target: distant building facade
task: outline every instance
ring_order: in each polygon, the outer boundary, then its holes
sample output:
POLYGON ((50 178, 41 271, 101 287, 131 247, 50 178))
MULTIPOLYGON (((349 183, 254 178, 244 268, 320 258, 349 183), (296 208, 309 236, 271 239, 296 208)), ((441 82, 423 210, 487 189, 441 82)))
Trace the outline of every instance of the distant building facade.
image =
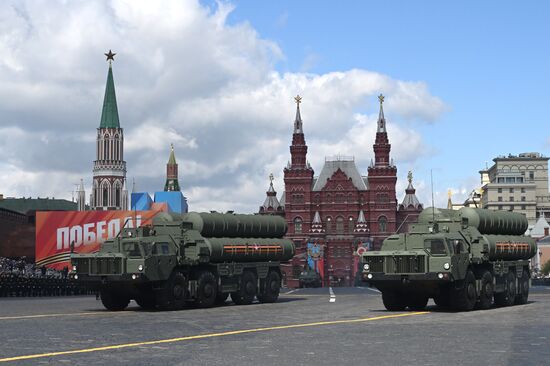
POLYGON ((160 205, 166 205, 166 209, 171 212, 178 213, 188 213, 188 208, 187 199, 181 191, 178 174, 178 165, 175 156, 173 145, 171 145, 170 155, 166 167, 166 179, 163 191, 158 191, 154 193, 154 199, 146 192, 135 192, 135 189, 132 189, 131 198, 131 210, 145 210, 160 209, 160 205))
POLYGON ((503 156, 493 159, 494 165, 487 169, 480 171, 482 178, 486 176, 489 182, 482 186, 481 207, 489 209, 519 212, 526 216, 531 226, 535 224, 539 215, 550 219, 550 196, 548 182, 548 157, 543 156, 539 153, 522 153, 517 156, 513 155, 503 156))
POLYGON ((409 222, 413 222, 421 211, 422 207, 415 194, 411 174, 404 201, 399 206, 396 197, 397 169, 390 157, 391 146, 388 138, 383 108, 384 97, 381 95, 375 142, 373 146, 375 157, 368 169, 367 176, 361 175, 352 157, 340 157, 326 158, 319 176, 314 176, 314 171, 307 160, 308 147, 305 140, 300 108, 301 97, 296 97, 297 108, 290 150, 291 158, 284 170, 285 190, 278 201, 271 181, 264 203, 259 210, 259 214, 274 214, 284 216, 288 226, 287 237, 295 242, 296 254, 288 267, 284 267, 286 284, 290 287, 297 287, 299 274, 307 266, 314 268, 319 272, 324 286, 349 286, 354 284, 358 263, 356 253, 358 249, 368 250, 379 248, 384 238, 396 232, 406 229, 409 222))
POLYGON ((36 211, 67 211, 76 210, 77 206, 75 202, 62 199, 46 198, 5 198, 0 194, 0 257, 26 257, 30 260, 34 260, 35 254, 35 240, 36 232, 35 227, 36 211))

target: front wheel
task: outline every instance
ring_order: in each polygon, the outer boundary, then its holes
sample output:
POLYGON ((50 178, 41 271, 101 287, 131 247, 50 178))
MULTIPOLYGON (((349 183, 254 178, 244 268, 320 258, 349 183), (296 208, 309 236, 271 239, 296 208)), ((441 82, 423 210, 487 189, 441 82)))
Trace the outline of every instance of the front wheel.
POLYGON ((382 291, 382 297, 383 303, 385 307, 388 311, 404 311, 407 305, 402 295, 395 291, 382 291))
POLYGON ((258 294, 258 300, 262 303, 272 303, 276 302, 279 296, 280 289, 281 283, 281 278, 278 272, 274 271, 270 271, 267 276, 263 283, 263 287, 261 293, 258 294))
POLYGON ((101 301, 105 308, 111 311, 121 311, 125 309, 128 305, 130 300, 128 296, 123 293, 118 293, 110 289, 101 289, 100 291, 101 301))

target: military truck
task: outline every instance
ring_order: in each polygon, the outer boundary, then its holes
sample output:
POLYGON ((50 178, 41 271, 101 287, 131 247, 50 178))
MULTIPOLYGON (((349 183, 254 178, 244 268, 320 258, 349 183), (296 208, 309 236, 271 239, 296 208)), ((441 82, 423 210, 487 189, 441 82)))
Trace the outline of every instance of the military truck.
POLYGON ((281 281, 280 262, 292 258, 295 250, 292 241, 282 238, 286 231, 286 224, 283 218, 274 216, 210 213, 190 213, 181 215, 160 213, 153 220, 152 225, 135 228, 123 228, 117 237, 102 244, 98 253, 71 255, 72 266, 71 277, 86 282, 98 289, 103 304, 108 310, 119 311, 125 309, 132 298, 144 309, 180 309, 190 302, 202 307, 209 307, 226 301, 229 295, 235 304, 251 304, 255 297, 261 302, 269 303, 278 300, 281 281))
POLYGON ((381 291, 384 305, 389 311, 420 310, 425 308, 430 297, 440 307, 449 307, 458 311, 468 311, 475 308, 488 309, 494 304, 498 306, 507 306, 527 303, 530 283, 529 259, 536 254, 536 242, 531 238, 523 235, 528 227, 527 219, 519 213, 493 211, 474 208, 462 208, 458 210, 427 208, 419 215, 417 223, 412 225, 408 233, 392 235, 385 239, 379 251, 370 251, 363 254, 360 261, 362 280, 381 291))
POLYGON ((322 283, 320 274, 316 271, 308 266, 298 275, 299 283, 299 288, 314 288, 321 287, 322 283))

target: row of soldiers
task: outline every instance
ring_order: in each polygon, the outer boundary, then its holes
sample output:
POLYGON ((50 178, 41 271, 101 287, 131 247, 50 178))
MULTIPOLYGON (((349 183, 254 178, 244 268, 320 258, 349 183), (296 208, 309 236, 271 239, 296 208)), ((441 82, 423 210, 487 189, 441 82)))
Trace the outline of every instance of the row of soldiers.
POLYGON ((0 273, 0 297, 26 297, 49 296, 58 296, 81 295, 92 294, 95 292, 69 278, 49 277, 28 277, 22 276, 12 273, 0 273))

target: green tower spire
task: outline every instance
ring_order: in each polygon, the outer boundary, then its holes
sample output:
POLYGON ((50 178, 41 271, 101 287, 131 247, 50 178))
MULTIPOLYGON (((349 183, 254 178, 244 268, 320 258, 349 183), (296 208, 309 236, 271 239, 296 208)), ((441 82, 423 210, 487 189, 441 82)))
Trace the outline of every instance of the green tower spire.
POLYGON ((109 62, 109 67, 107 80, 104 99, 101 119, 100 128, 120 128, 116 97, 113 77, 111 61, 114 60, 114 55, 110 50, 108 55, 106 53, 107 59, 109 62))

